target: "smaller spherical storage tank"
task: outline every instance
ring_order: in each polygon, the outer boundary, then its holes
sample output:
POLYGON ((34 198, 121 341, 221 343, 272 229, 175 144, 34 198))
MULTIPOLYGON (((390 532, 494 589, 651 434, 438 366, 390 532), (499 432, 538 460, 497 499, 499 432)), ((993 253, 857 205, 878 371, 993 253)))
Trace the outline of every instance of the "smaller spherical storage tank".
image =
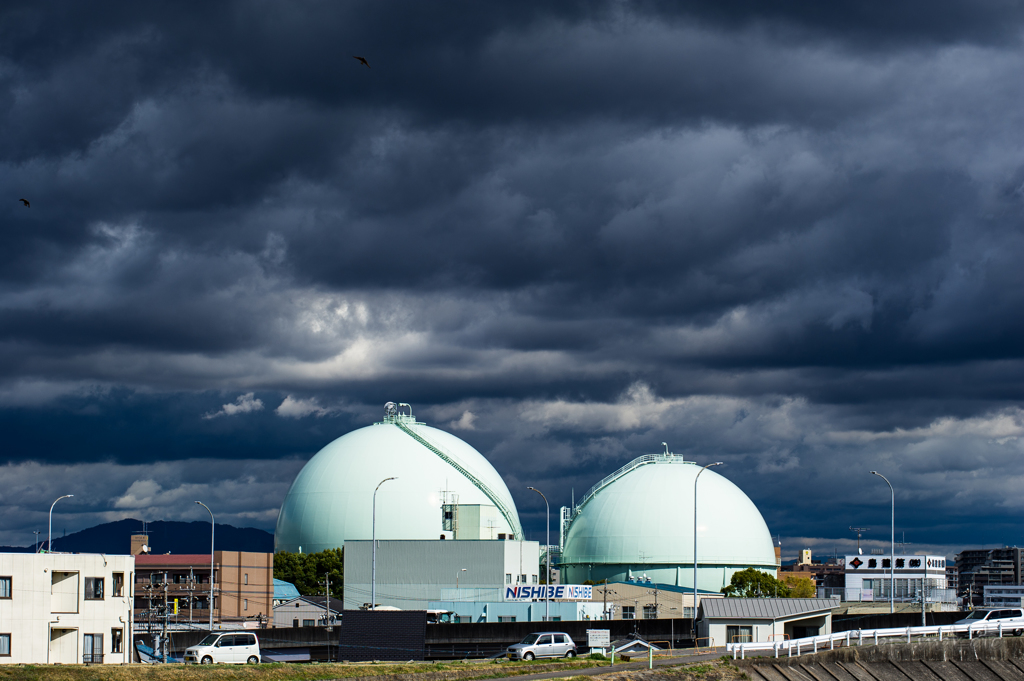
POLYGON ((496 506, 505 510, 492 532, 523 537, 513 500, 499 474, 479 452, 456 436, 420 423, 410 414, 398 413, 396 404, 388 403, 384 421, 351 432, 326 445, 300 471, 282 504, 275 535, 275 551, 312 553, 343 546, 348 539, 371 540, 374 489, 386 478, 398 477, 380 486, 376 501, 376 538, 381 539, 439 539, 442 529, 442 497, 446 491, 449 503, 455 495, 459 504, 496 506))
MULTIPOLYGON (((693 588, 694 525, 694 484, 701 467, 672 454, 641 456, 595 487, 596 493, 585 495, 566 532, 562 561, 565 583, 581 583, 585 580, 625 581, 631 578, 648 578, 651 582, 693 588)), ((733 573, 751 567, 775 574, 776 561, 770 532, 755 505, 735 484, 707 468, 697 481, 697 525, 698 589, 717 592, 729 584, 733 573)))

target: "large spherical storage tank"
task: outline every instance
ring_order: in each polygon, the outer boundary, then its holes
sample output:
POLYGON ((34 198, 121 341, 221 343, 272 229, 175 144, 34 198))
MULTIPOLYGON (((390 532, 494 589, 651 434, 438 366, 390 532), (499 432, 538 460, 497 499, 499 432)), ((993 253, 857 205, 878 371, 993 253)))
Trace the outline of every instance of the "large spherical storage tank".
POLYGON ((669 454, 640 457, 596 485, 577 506, 565 534, 562 561, 565 583, 581 583, 586 580, 626 581, 631 578, 692 588, 694 559, 694 489, 697 473, 697 586, 700 590, 718 592, 730 583, 733 573, 751 567, 775 574, 776 565, 774 549, 769 530, 755 505, 736 485, 720 475, 677 456, 669 454))
POLYGON ((343 546, 348 539, 371 540, 374 489, 386 478, 397 477, 381 485, 376 496, 376 538, 381 539, 439 539, 442 531, 442 497, 466 505, 491 505, 503 510, 493 531, 522 538, 522 531, 513 500, 499 474, 479 452, 456 436, 415 421, 411 414, 399 413, 397 404, 387 404, 384 421, 348 433, 325 446, 300 470, 283 503, 276 526, 275 551, 311 553, 343 546))

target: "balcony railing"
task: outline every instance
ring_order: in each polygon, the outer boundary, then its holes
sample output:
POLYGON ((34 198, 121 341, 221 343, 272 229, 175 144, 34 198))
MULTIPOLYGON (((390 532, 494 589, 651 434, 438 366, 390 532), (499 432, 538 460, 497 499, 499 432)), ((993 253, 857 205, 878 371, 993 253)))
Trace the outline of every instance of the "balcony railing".
POLYGON ((102 664, 104 656, 102 653, 83 653, 83 663, 88 664, 102 664))

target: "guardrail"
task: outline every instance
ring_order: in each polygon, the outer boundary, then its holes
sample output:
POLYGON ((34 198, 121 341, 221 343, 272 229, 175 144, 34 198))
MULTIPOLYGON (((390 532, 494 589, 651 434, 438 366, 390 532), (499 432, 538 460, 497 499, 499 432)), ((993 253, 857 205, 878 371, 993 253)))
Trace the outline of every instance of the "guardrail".
POLYGON ((994 635, 1001 637, 1010 634, 1018 636, 1024 634, 1024 624, 1006 625, 999 623, 978 622, 969 624, 854 630, 784 641, 753 642, 743 643, 727 643, 726 652, 732 654, 734 659, 744 659, 747 652, 773 652, 775 657, 779 657, 783 651, 787 657, 800 656, 803 652, 816 653, 822 650, 851 645, 878 645, 879 639, 892 638, 905 638, 908 643, 915 637, 924 638, 934 635, 940 642, 945 635, 971 639, 977 636, 994 635))

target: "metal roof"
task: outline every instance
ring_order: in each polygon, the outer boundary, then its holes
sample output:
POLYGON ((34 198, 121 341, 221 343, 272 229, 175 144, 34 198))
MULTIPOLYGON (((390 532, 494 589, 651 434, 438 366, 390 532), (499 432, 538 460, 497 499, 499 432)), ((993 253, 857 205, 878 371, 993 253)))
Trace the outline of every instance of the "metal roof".
POLYGON ((706 618, 775 619, 816 612, 829 611, 840 605, 838 599, 760 598, 719 598, 702 600, 700 605, 706 618))

